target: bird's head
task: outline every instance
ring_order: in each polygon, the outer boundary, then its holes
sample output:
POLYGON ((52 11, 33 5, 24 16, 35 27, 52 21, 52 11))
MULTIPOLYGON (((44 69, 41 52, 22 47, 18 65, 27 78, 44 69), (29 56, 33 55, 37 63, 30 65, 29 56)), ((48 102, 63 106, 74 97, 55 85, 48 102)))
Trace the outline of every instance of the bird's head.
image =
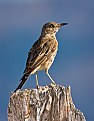
POLYGON ((47 22, 49 23, 44 24, 42 30, 42 34, 44 35, 48 34, 51 35, 55 35, 56 33, 56 31, 57 33, 59 29, 63 26, 69 24, 67 23, 63 23, 59 24, 61 23, 51 22, 47 22))

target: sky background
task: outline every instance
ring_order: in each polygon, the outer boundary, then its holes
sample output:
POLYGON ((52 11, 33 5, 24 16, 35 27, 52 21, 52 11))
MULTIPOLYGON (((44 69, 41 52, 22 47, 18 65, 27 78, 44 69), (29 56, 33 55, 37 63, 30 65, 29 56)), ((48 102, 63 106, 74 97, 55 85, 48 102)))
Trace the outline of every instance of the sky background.
MULTIPOLYGON (((84 114, 87 120, 88 121, 94 121, 94 0, 0 0, 0 121, 7 121, 7 110, 10 94, 17 86, 20 79, 23 73, 28 52, 32 45, 38 38, 40 36, 41 30, 43 24, 50 21, 63 22, 68 22, 68 25, 61 28, 57 34, 57 38, 59 43, 59 49, 57 55, 53 64, 49 71, 51 75, 54 79, 56 83, 62 85, 66 86, 70 85, 71 86, 73 101, 76 106, 76 108, 81 110, 84 114)), ((45 85, 50 83, 49 79, 43 71, 38 73, 39 79, 39 85, 45 85)), ((36 88, 35 76, 36 75, 32 75, 24 86, 23 88, 36 88)))

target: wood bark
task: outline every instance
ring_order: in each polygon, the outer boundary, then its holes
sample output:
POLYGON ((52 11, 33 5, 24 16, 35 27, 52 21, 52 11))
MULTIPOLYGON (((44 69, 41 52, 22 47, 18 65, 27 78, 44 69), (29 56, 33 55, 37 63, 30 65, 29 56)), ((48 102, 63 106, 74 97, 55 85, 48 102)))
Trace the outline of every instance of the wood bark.
POLYGON ((54 86, 55 85, 48 85, 50 86, 41 87, 41 86, 37 89, 26 89, 22 91, 18 90, 16 93, 12 93, 10 96, 10 99, 8 107, 8 121, 86 121, 86 120, 83 114, 80 110, 76 109, 74 104, 73 103, 71 95, 71 91, 70 86, 66 88, 63 86, 58 85, 54 86))

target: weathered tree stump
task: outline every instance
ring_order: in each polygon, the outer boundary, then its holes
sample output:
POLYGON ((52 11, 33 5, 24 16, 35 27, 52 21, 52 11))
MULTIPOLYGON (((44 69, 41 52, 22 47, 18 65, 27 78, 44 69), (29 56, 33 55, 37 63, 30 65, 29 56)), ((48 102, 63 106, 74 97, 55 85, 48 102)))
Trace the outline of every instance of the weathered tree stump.
POLYGON ((8 107, 8 121, 86 121, 86 120, 83 114, 80 110, 76 109, 74 104, 73 103, 72 99, 71 94, 70 86, 66 88, 59 85, 54 86, 48 85, 50 86, 40 87, 38 88, 40 89, 26 89, 22 91, 18 90, 16 93, 12 93, 10 97, 10 101, 8 107))

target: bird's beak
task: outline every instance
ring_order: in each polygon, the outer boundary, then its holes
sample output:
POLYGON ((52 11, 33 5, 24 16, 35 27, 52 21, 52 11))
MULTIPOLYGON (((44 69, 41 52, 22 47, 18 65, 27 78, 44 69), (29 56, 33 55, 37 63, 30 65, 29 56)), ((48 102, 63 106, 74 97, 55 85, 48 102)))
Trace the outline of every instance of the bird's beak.
POLYGON ((61 22, 60 27, 68 24, 69 23, 62 23, 61 22))

